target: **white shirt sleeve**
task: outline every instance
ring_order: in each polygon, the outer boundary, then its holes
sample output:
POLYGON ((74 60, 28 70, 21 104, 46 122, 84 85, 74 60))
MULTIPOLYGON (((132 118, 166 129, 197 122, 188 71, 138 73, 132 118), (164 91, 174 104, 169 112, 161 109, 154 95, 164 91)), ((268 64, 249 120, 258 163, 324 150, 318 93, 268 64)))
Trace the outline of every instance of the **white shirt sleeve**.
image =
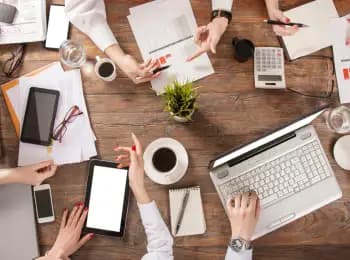
POLYGON ((88 35, 91 39, 97 46, 97 47, 103 51, 108 47, 118 42, 117 41, 107 22, 106 17, 105 5, 103 0, 65 0, 65 10, 68 17, 72 24, 76 26, 79 30, 88 35))
POLYGON ((147 239, 147 254, 141 260, 173 260, 173 239, 167 227, 162 218, 154 201, 150 202, 152 203, 146 204, 138 204, 139 209, 143 226, 144 226, 147 239))
POLYGON ((252 260, 252 249, 240 252, 241 253, 238 253, 234 251, 229 247, 228 246, 227 252, 225 258, 225 260, 252 260))
POLYGON ((216 10, 219 9, 223 10, 230 11, 232 10, 233 0, 212 0, 212 10, 216 10))

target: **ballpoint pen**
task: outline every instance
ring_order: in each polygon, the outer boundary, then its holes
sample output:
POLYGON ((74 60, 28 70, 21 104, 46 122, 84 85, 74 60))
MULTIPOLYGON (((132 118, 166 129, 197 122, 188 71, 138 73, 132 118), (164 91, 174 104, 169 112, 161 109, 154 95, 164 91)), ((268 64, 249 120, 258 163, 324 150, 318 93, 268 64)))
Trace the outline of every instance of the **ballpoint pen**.
MULTIPOLYGON (((171 65, 165 65, 167 66, 160 67, 155 69, 152 73, 155 74, 162 71, 167 69, 171 67, 171 65)), ((143 79, 142 78, 141 76, 137 76, 136 79, 137 80, 143 79)))
POLYGON ((285 23, 280 21, 270 20, 264 20, 265 23, 273 25, 281 25, 292 26, 296 26, 300 28, 303 28, 308 27, 310 26, 300 23, 295 23, 291 22, 289 23, 285 23))
POLYGON ((190 193, 190 192, 191 191, 187 190, 184 196, 182 204, 180 213, 177 223, 175 233, 176 236, 179 230, 180 229, 184 214, 188 201, 190 193))

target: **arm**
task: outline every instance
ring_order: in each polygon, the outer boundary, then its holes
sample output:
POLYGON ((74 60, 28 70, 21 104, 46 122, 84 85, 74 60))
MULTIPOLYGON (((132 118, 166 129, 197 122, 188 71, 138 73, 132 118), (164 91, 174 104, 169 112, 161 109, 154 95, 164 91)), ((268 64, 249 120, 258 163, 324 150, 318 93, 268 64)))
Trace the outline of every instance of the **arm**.
POLYGON ((103 0, 66 0, 66 5, 65 10, 68 17, 72 24, 76 26, 81 31, 87 35, 97 46, 101 50, 106 53, 129 78, 136 84, 149 81, 159 76, 160 73, 153 75, 152 71, 158 67, 157 61, 150 60, 146 63, 140 64, 131 56, 127 54, 122 50, 117 41, 107 22, 105 5, 103 0))
POLYGON ((225 258, 225 260, 252 260, 252 249, 250 250, 248 250, 238 253, 234 251, 229 247, 228 247, 225 258))
POLYGON ((0 184, 17 183, 32 185, 38 185, 42 183, 46 179, 53 176, 55 173, 57 168, 52 161, 47 161, 33 165, 28 166, 9 169, 4 169, 0 170, 0 184))
POLYGON ((142 148, 140 143, 136 136, 132 133, 132 137, 134 144, 132 148, 126 147, 117 147, 113 150, 127 152, 127 154, 117 156, 116 159, 119 164, 118 167, 122 168, 130 164, 129 171, 129 183, 132 191, 138 204, 139 209, 143 226, 144 226, 148 244, 147 247, 147 253, 143 258, 143 260, 150 259, 173 259, 173 239, 157 208, 155 202, 151 200, 144 186, 144 164, 142 154, 142 148))
MULTIPOLYGON (((271 20, 275 20, 280 21, 285 23, 289 23, 290 19, 283 14, 279 7, 279 0, 265 0, 266 5, 269 17, 271 20)), ((279 36, 288 36, 292 35, 298 31, 298 27, 296 26, 291 27, 289 26, 273 25, 272 27, 274 32, 279 36)))

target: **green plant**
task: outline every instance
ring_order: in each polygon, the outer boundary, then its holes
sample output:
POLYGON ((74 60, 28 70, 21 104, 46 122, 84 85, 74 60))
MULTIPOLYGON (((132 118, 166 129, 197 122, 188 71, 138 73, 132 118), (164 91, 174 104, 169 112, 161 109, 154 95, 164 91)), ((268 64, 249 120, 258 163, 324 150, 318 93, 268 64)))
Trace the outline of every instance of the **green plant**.
POLYGON ((176 80, 167 85, 165 88, 165 92, 161 95, 165 98, 165 111, 169 112, 173 118, 175 116, 183 117, 191 121, 192 112, 196 109, 196 99, 198 96, 197 92, 197 88, 194 88, 192 82, 187 80, 186 82, 182 83, 176 80))

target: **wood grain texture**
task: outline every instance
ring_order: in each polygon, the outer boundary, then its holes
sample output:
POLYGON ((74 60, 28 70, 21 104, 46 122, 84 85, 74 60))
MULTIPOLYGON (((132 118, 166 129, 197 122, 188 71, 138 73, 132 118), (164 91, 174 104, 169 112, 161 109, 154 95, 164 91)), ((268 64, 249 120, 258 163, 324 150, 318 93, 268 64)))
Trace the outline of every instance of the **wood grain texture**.
MULTIPOLYGON (((209 54, 216 73, 198 82, 200 87, 199 110, 194 116, 193 122, 186 124, 179 124, 168 120, 168 116, 163 110, 162 100, 151 91, 149 83, 135 87, 118 69, 118 78, 114 82, 106 83, 99 80, 91 71, 91 63, 82 68, 85 95, 93 127, 97 137, 97 145, 100 157, 109 160, 114 159, 113 144, 130 145, 130 132, 132 131, 139 136, 145 146, 155 139, 161 137, 172 137, 183 143, 190 156, 189 170, 183 179, 173 187, 180 187, 197 184, 201 186, 207 225, 207 232, 203 236, 176 238, 174 246, 175 259, 224 259, 227 243, 230 236, 228 220, 208 175, 207 164, 212 158, 228 149, 250 141, 303 115, 308 113, 325 104, 338 104, 338 94, 336 89, 331 99, 327 100, 303 97, 286 91, 273 91, 255 90, 253 79, 253 61, 241 64, 233 60, 232 37, 237 36, 251 39, 258 46, 278 46, 278 42, 269 26, 260 22, 267 16, 263 0, 235 0, 233 21, 222 39, 216 56, 209 54)), ((260 239, 255 242, 254 259, 264 260, 283 259, 338 259, 349 259, 350 251, 350 175, 337 166, 332 156, 332 147, 338 136, 329 132, 322 118, 314 123, 343 192, 343 198, 260 239)), ((123 259, 140 259, 146 250, 146 240, 135 200, 131 198, 126 235, 123 239, 96 237, 74 255, 72 259, 96 260, 123 259)), ((60 167, 54 178, 47 180, 52 188, 57 222, 38 226, 41 251, 45 252, 54 242, 60 223, 62 210, 84 199, 87 175, 87 162, 60 167)), ((286 76, 288 87, 315 94, 326 91, 332 79, 332 64, 330 60, 311 57, 305 58, 286 64, 286 76)), ((128 9, 132 6, 146 2, 145 0, 106 0, 108 20, 121 45, 125 50, 140 59, 140 54, 126 17, 129 13, 128 9)), ((0 167, 16 167, 18 148, 18 142, 2 96, 0 96, 0 129, 1 149, 4 155, 0 160, 0 167)), ((18 74, 23 74, 58 59, 57 52, 44 49, 41 43, 28 44, 24 62, 18 74)), ((168 188, 153 183, 146 177, 146 184, 151 196, 155 198, 164 219, 169 224, 168 188)), ((210 18, 210 0, 192 0, 192 5, 199 25, 206 24, 210 18)), ((88 38, 73 27, 71 31, 71 38, 83 42, 89 58, 102 54, 88 38)), ((334 0, 340 15, 344 15, 350 12, 349 0, 334 0)), ((282 8, 286 9, 308 2, 307 0, 280 1, 282 8)), ((14 46, 0 46, 0 63, 5 60, 14 46)), ((331 48, 316 53, 322 55, 332 56, 331 48)), ((59 0, 54 3, 64 3, 59 0)))

